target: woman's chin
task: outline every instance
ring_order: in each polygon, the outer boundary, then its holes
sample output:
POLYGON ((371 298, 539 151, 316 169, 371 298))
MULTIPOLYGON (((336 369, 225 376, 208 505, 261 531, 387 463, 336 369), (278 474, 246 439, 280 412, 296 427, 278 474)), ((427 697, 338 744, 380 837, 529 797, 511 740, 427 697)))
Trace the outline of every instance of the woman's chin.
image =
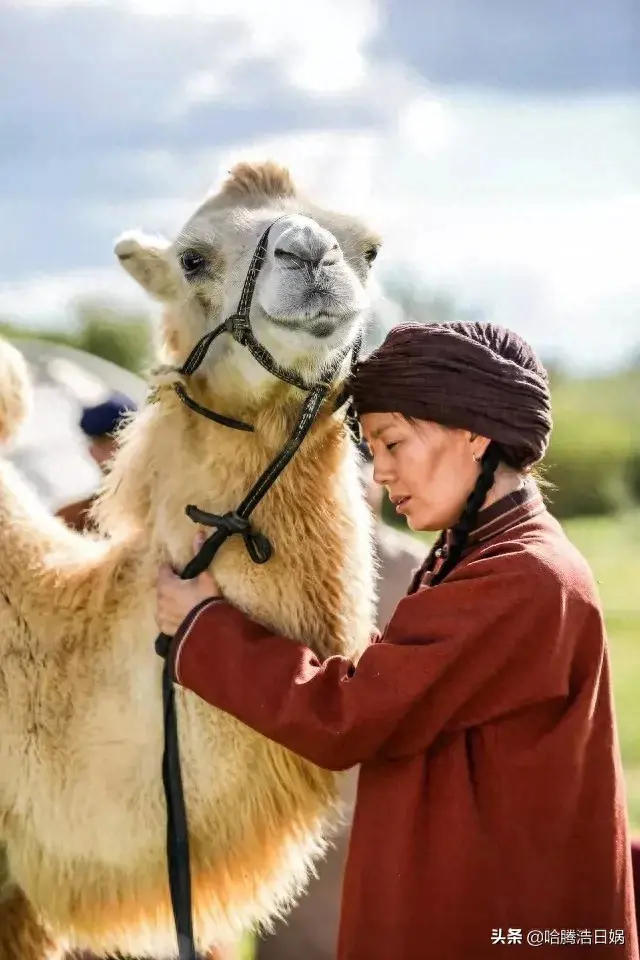
POLYGON ((404 514, 407 525, 411 531, 418 532, 422 532, 431 529, 423 524, 423 519, 420 515, 419 511, 414 511, 409 510, 404 514))
POLYGON ((440 531, 440 528, 432 526, 431 524, 419 522, 413 522, 407 517, 407 525, 409 529, 413 532, 435 533, 440 531))
POLYGON ((444 528, 437 517, 430 516, 427 512, 409 508, 404 515, 407 525, 412 532, 428 532, 430 533, 439 532, 444 528))

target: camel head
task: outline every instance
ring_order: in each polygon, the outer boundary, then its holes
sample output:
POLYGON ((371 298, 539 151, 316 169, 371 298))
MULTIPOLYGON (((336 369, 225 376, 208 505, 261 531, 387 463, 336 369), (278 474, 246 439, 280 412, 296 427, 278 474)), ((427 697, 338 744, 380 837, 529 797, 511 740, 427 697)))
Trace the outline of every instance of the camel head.
MULTIPOLYGON (((247 272, 260 238, 271 224, 265 258, 256 283, 250 310, 251 329, 259 342, 266 347, 279 364, 314 379, 355 339, 370 315, 370 270, 381 240, 360 220, 321 208, 299 193, 287 170, 272 163, 254 165, 245 163, 235 166, 222 186, 201 204, 172 241, 131 231, 121 236, 114 250, 123 267, 151 296, 165 305, 163 324, 163 360, 181 364, 198 340, 237 310, 247 272)), ((273 385, 274 378, 239 344, 226 333, 217 339, 202 370, 212 372, 216 391, 227 394, 249 387, 254 398, 273 385)))

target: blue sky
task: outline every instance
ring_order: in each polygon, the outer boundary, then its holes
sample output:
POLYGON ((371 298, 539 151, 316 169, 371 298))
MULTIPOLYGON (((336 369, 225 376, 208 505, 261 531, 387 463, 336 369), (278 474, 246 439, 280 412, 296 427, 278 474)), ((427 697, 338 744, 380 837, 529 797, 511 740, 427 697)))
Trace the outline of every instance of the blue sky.
POLYGON ((617 363, 640 345, 640 9, 634 0, 445 0, 321 0, 307 7, 295 0, 74 0, 2 0, 0 16, 0 313, 37 323, 66 314, 73 298, 90 292, 143 305, 132 282, 113 264, 113 238, 131 226, 174 233, 204 194, 236 159, 271 157, 289 165, 299 181, 320 200, 366 215, 386 238, 379 273, 413 272, 427 288, 450 293, 461 303, 522 332, 542 351, 582 368, 617 363))

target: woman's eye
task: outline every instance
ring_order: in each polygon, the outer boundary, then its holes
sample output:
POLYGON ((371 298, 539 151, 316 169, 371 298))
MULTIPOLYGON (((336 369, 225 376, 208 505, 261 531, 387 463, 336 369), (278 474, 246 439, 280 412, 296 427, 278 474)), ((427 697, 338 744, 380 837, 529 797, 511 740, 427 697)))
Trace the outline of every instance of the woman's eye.
POLYGON ((398 441, 394 441, 396 442, 386 443, 386 447, 389 451, 393 450, 398 444, 398 441))
POLYGON ((206 263, 205 257, 194 251, 185 251, 180 257, 180 264, 184 273, 188 277, 194 276, 194 275, 203 270, 206 263))

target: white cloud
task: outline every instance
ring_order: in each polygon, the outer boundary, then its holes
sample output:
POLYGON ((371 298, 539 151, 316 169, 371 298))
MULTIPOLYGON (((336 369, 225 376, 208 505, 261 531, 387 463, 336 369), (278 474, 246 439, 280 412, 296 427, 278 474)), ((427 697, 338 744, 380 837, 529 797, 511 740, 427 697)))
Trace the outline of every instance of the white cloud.
MULTIPOLYGON (((639 339, 637 256, 640 237, 640 197, 633 178, 632 143, 620 118, 630 118, 640 105, 611 102, 605 111, 600 101, 548 105, 545 101, 523 107, 518 102, 461 97, 436 100, 426 98, 404 122, 386 131, 324 131, 265 138, 223 150, 153 154, 146 169, 152 184, 154 170, 163 186, 173 184, 175 196, 150 195, 134 203, 94 206, 89 213, 98 221, 107 219, 114 234, 131 225, 173 233, 214 179, 219 179, 237 159, 275 159, 288 165, 308 193, 329 205, 367 216, 386 240, 380 268, 410 267, 429 288, 449 290, 462 304, 481 307, 490 319, 515 327, 547 350, 554 349, 579 363, 612 362, 639 339), (452 134, 437 139, 441 122, 452 134), (183 195, 189 183, 194 184, 191 200, 183 195)), ((52 303, 62 304, 73 292, 94 289, 135 300, 130 283, 115 270, 99 274, 71 274, 12 289, 0 288, 0 312, 8 312, 9 302, 27 313, 50 314, 52 303)))
MULTIPOLYGON (((84 212, 85 222, 88 226, 94 226, 115 239, 125 229, 142 229, 145 224, 153 223, 153 232, 174 236, 194 210, 194 201, 180 197, 154 198, 123 202, 112 202, 96 201, 86 207, 84 212)), ((107 250, 104 255, 108 256, 111 251, 107 250)))
POLYGON ((215 99, 219 99, 224 93, 226 89, 226 83, 221 75, 211 70, 203 70, 190 75, 186 80, 180 95, 176 100, 176 106, 178 110, 185 111, 196 105, 215 99))
POLYGON ((87 5, 98 6, 108 5, 112 0, 5 0, 6 5, 15 7, 32 8, 38 10, 50 10, 63 9, 69 7, 75 7, 87 5))
POLYGON ((191 17, 206 18, 217 15, 212 6, 205 0, 5 0, 6 5, 18 7, 30 7, 36 9, 51 10, 82 6, 92 8, 101 8, 108 7, 126 13, 158 17, 176 17, 182 15, 191 17))
POLYGON ((233 73, 239 66, 254 61, 266 61, 275 64, 287 84, 294 88, 315 96, 331 96, 357 89, 366 81, 369 66, 365 48, 380 26, 377 0, 324 0, 320 6, 303 10, 298 0, 210 0, 8 0, 16 6, 50 10, 68 7, 107 8, 120 14, 160 20, 200 21, 203 29, 212 31, 211 63, 195 69, 170 104, 172 113, 177 113, 181 99, 183 109, 221 96, 227 88, 233 73), (240 27, 242 35, 232 42, 216 43, 215 25, 240 27))
MULTIPOLYGON (((633 95, 567 99, 503 97, 480 90, 438 91, 399 62, 382 61, 371 52, 370 43, 384 28, 375 0, 328 0, 308 11, 292 0, 76 0, 13 0, 14 6, 46 9, 80 6, 117 11, 140 62, 125 84, 98 86, 85 101, 56 93, 56 102, 66 105, 74 126, 81 126, 83 109, 105 141, 119 141, 109 128, 109 116, 122 114, 122 142, 108 180, 89 176, 74 215, 104 240, 131 226, 173 233, 210 186, 238 159, 275 159, 289 165, 304 188, 328 204, 367 216, 386 238, 382 266, 409 265, 429 286, 449 288, 462 302, 483 307, 490 317, 574 353, 583 361, 598 360, 615 347, 598 343, 604 321, 619 343, 637 338, 637 258, 640 205, 637 183, 640 98, 633 95), (222 118, 212 110, 211 139, 236 127, 237 78, 266 64, 284 85, 273 90, 287 106, 287 86, 308 95, 309 116, 314 105, 325 103, 367 120, 360 130, 321 127, 237 142, 228 149, 193 149, 196 110, 209 102, 223 104, 228 112, 222 118), (150 114, 165 118, 161 150, 127 149, 128 140, 150 114), (164 37, 176 59, 163 68, 157 41, 164 37), (137 50, 137 37, 143 34, 154 39, 137 50), (172 138, 172 122, 187 121, 172 138), (173 35, 181 34, 182 45, 170 46, 173 35), (128 88, 135 111, 127 115, 128 88)), ((44 317, 63 310, 70 296, 94 290, 135 300, 135 287, 112 264, 111 248, 105 245, 101 270, 40 276, 22 285, 0 285, 0 312, 44 317)), ((26 239, 25 210, 8 187, 15 223, 4 217, 6 235, 26 239)), ((17 178, 30 202, 42 176, 39 166, 36 179, 17 178)), ((83 157, 67 189, 79 191, 84 172, 83 157)), ((259 124, 265 118, 247 110, 241 116, 259 124)), ((108 57, 95 71, 108 73, 108 57)), ((66 226, 75 238, 76 223, 66 226)))
MULTIPOLYGON (((369 68, 365 47, 378 31, 379 23, 376 0, 323 0, 323 5, 303 14, 299 0, 279 0, 268 4, 260 0, 218 0, 210 4, 206 1, 201 12, 199 3, 195 3, 192 14, 239 24, 243 29, 242 38, 222 49, 204 84, 198 82, 198 73, 189 78, 184 92, 185 100, 189 101, 189 88, 195 84, 203 99, 206 87, 210 88, 209 98, 217 97, 223 89, 223 76, 228 83, 231 74, 239 65, 251 62, 267 61, 274 62, 287 85, 313 96, 333 96, 356 90, 366 82, 369 68)), ((135 7, 151 16, 158 16, 154 0, 132 0, 135 7)), ((181 0, 176 0, 177 7, 181 7, 181 0)), ((174 6, 170 0, 165 6, 174 6)))
MULTIPOLYGON (((518 179, 517 172, 522 158, 510 151, 511 179, 501 197, 499 180, 505 160, 502 156, 492 177, 474 164, 481 140, 467 145, 461 132, 459 143, 444 145, 432 165, 425 161, 420 143, 411 147, 383 137, 341 137, 333 146, 333 163, 327 142, 318 151, 315 167, 303 155, 296 165, 294 154, 301 147, 298 139, 270 145, 275 156, 288 155, 316 191, 331 201, 335 196, 346 209, 369 209, 386 242, 383 263, 409 266, 427 287, 450 290, 463 304, 482 308, 488 318, 519 330, 547 352, 557 351, 569 362, 595 364, 623 359, 630 345, 640 343, 640 285, 637 280, 637 252, 640 246, 640 194, 624 176, 624 163, 615 189, 602 195, 600 182, 585 169, 578 151, 571 166, 564 171, 555 169, 553 144, 540 137, 536 157, 530 153, 518 179), (566 197, 560 187, 565 179, 566 197)), ((585 105, 583 117, 575 104, 567 112, 564 143, 557 146, 564 155, 570 152, 571 128, 569 116, 574 117, 574 139, 580 144, 590 111, 585 105)), ((617 145, 613 128, 608 135, 608 148, 615 152, 617 145)), ((486 132, 499 150, 496 133, 488 127, 486 132)), ((537 123, 544 118, 529 114, 529 122, 537 123)), ((517 124, 515 107, 508 130, 517 124)), ((464 132, 464 117, 458 116, 458 126, 464 132)))
POLYGON ((399 138, 420 153, 427 154, 437 151, 446 144, 451 134, 451 114, 437 97, 421 94, 410 100, 404 108, 400 109, 397 120, 397 127, 399 138))

